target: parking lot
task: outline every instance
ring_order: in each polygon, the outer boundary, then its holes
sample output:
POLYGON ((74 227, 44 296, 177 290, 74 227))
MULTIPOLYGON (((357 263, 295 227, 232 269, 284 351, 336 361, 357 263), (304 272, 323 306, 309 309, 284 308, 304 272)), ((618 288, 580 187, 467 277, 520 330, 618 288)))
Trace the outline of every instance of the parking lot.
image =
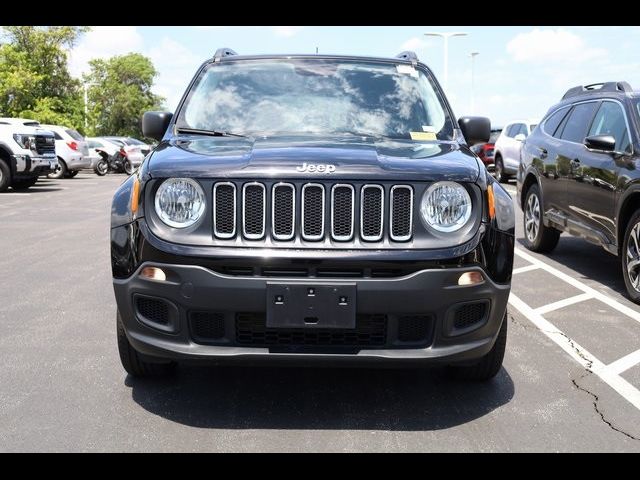
MULTIPOLYGON (((447 380, 440 370, 385 370, 226 367, 220 368, 182 366, 175 377, 163 380, 132 380, 121 368, 115 341, 115 304, 111 283, 108 234, 111 196, 125 175, 83 173, 69 180, 42 180, 26 193, 11 192, 0 195, 0 321, 5 330, 0 338, 0 451, 629 451, 640 452, 640 308, 626 299, 618 259, 585 241, 565 235, 552 255, 533 254, 517 239, 513 287, 509 309, 509 336, 503 369, 493 381, 481 385, 447 380)), ((517 207, 517 238, 522 238, 521 213, 517 207)), ((506 187, 515 198, 515 183, 506 187)))

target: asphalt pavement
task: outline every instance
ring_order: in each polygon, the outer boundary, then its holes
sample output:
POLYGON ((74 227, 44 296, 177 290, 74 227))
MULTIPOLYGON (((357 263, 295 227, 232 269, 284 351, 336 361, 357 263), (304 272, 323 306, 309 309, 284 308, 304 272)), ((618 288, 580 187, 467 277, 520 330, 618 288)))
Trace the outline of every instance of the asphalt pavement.
MULTIPOLYGON (((42 180, 27 193, 0 193, 0 368, 0 451, 465 451, 640 451, 640 307, 626 299, 618 260, 598 247, 564 234, 552 255, 537 255, 526 250, 518 239, 513 291, 510 301, 509 334, 504 367, 494 380, 484 384, 449 381, 440 370, 232 367, 181 366, 175 378, 159 380, 136 380, 126 375, 119 362, 115 338, 115 304, 111 283, 109 255, 109 220, 111 196, 125 176, 82 173, 72 180, 42 180)), ((517 210, 518 237, 522 238, 521 211, 517 210)), ((515 194, 514 184, 506 187, 515 194)))

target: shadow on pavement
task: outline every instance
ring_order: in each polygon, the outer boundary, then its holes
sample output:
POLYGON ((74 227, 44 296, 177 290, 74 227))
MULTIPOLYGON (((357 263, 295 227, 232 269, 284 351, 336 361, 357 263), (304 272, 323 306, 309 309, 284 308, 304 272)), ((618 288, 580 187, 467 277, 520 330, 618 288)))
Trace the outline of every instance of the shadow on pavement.
MULTIPOLYGON (((582 281, 586 279, 590 279, 606 286, 619 293, 627 299, 626 289, 622 275, 622 270, 619 258, 607 252, 602 248, 592 244, 580 238, 569 235, 563 235, 555 249, 550 254, 543 254, 544 257, 559 263, 573 270, 579 274, 575 278, 582 281)), ((528 252, 521 237, 517 241, 519 247, 528 252)))
POLYGON ((203 428, 248 429, 372 429, 407 431, 438 430, 465 423, 485 415, 510 401, 514 394, 514 383, 504 367, 492 381, 481 383, 448 380, 440 369, 413 370, 341 368, 205 367, 181 366, 174 377, 158 380, 126 378, 125 384, 131 388, 133 400, 150 412, 177 423, 203 428))

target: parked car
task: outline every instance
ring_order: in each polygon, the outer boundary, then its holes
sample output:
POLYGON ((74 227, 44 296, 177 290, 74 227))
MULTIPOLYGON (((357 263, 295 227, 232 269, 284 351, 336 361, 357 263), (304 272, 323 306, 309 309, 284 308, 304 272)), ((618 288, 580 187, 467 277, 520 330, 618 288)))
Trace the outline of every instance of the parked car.
POLYGON ((517 173, 520 160, 520 149, 524 140, 528 137, 538 124, 538 121, 533 121, 517 120, 506 125, 495 142, 494 151, 494 175, 497 180, 502 183, 507 182, 511 177, 517 173))
POLYGON ((58 167, 55 172, 48 175, 49 178, 55 178, 74 177, 82 169, 86 169, 90 168, 92 163, 84 137, 74 129, 67 127, 55 125, 43 125, 41 126, 53 132, 55 137, 56 151, 58 159, 58 167))
POLYGON ((501 128, 495 128, 491 130, 491 135, 488 142, 484 143, 481 143, 471 146, 471 150, 477 155, 487 168, 489 171, 493 171, 494 167, 494 146, 495 142, 500 134, 502 130, 501 128))
POLYGON ((562 99, 548 111, 541 124, 524 143, 517 181, 519 203, 524 212, 525 247, 538 252, 549 252, 556 248, 562 230, 581 237, 620 257, 626 289, 630 298, 640 304, 640 172, 636 167, 640 158, 640 144, 638 128, 640 105, 640 94, 625 82, 608 82, 571 88, 562 99))
POLYGON ((298 55, 237 56, 231 49, 221 49, 200 67, 176 113, 147 112, 142 119, 145 137, 162 140, 162 144, 115 193, 111 213, 111 261, 117 309, 117 336, 121 361, 128 374, 141 376, 168 373, 178 360, 233 361, 351 362, 396 365, 449 365, 449 371, 466 379, 486 380, 496 375, 502 362, 507 334, 506 310, 513 264, 514 206, 509 194, 490 176, 467 146, 490 139, 490 121, 479 116, 456 119, 431 70, 410 51, 388 59, 346 56, 298 55))
POLYGON ((126 157, 130 161, 134 168, 137 168, 142 162, 146 156, 151 150, 150 146, 141 141, 131 137, 125 137, 108 136, 104 137, 101 137, 120 146, 122 155, 126 157))
POLYGON ((29 119, 11 118, 0 118, 0 192, 5 192, 10 186, 15 190, 27 189, 36 183, 39 176, 43 176, 55 170, 57 166, 53 133, 40 127, 38 122, 29 119))

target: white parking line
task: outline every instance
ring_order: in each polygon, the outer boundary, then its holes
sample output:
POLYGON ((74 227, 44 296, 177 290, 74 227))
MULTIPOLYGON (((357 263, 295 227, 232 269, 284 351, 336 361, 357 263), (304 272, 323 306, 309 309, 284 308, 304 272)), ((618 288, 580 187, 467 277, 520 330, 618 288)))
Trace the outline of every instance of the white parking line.
POLYGON ((589 294, 594 298, 606 304, 640 323, 640 313, 622 304, 602 293, 577 280, 569 275, 545 263, 517 248, 515 248, 515 254, 546 271, 584 292, 589 294))
POLYGON ((639 363, 640 363, 640 350, 635 351, 613 362, 607 366, 607 370, 615 374, 620 374, 639 363))
POLYGON ((586 293, 583 293, 578 295, 565 299, 554 302, 535 309, 536 313, 543 315, 543 314, 578 303, 587 300, 594 298, 590 294, 586 293))
POLYGON ((630 403, 640 411, 640 391, 623 378, 609 370, 605 365, 585 349, 570 338, 519 298, 511 292, 509 299, 509 303, 536 326, 543 333, 566 352, 584 368, 592 372, 596 375, 630 403))
POLYGON ((640 349, 606 365, 543 317, 545 313, 590 299, 596 299, 635 320, 640 322, 640 313, 635 310, 624 305, 527 253, 516 247, 515 254, 531 264, 513 271, 528 271, 534 269, 529 267, 536 267, 544 270, 567 283, 582 291, 584 293, 533 309, 512 292, 509 298, 509 303, 536 326, 543 333, 558 345, 584 368, 592 372, 640 411, 640 390, 621 377, 619 374, 640 363, 640 349))
POLYGON ((537 265, 528 265, 526 266, 520 267, 513 270, 512 273, 513 275, 541 268, 537 265))

